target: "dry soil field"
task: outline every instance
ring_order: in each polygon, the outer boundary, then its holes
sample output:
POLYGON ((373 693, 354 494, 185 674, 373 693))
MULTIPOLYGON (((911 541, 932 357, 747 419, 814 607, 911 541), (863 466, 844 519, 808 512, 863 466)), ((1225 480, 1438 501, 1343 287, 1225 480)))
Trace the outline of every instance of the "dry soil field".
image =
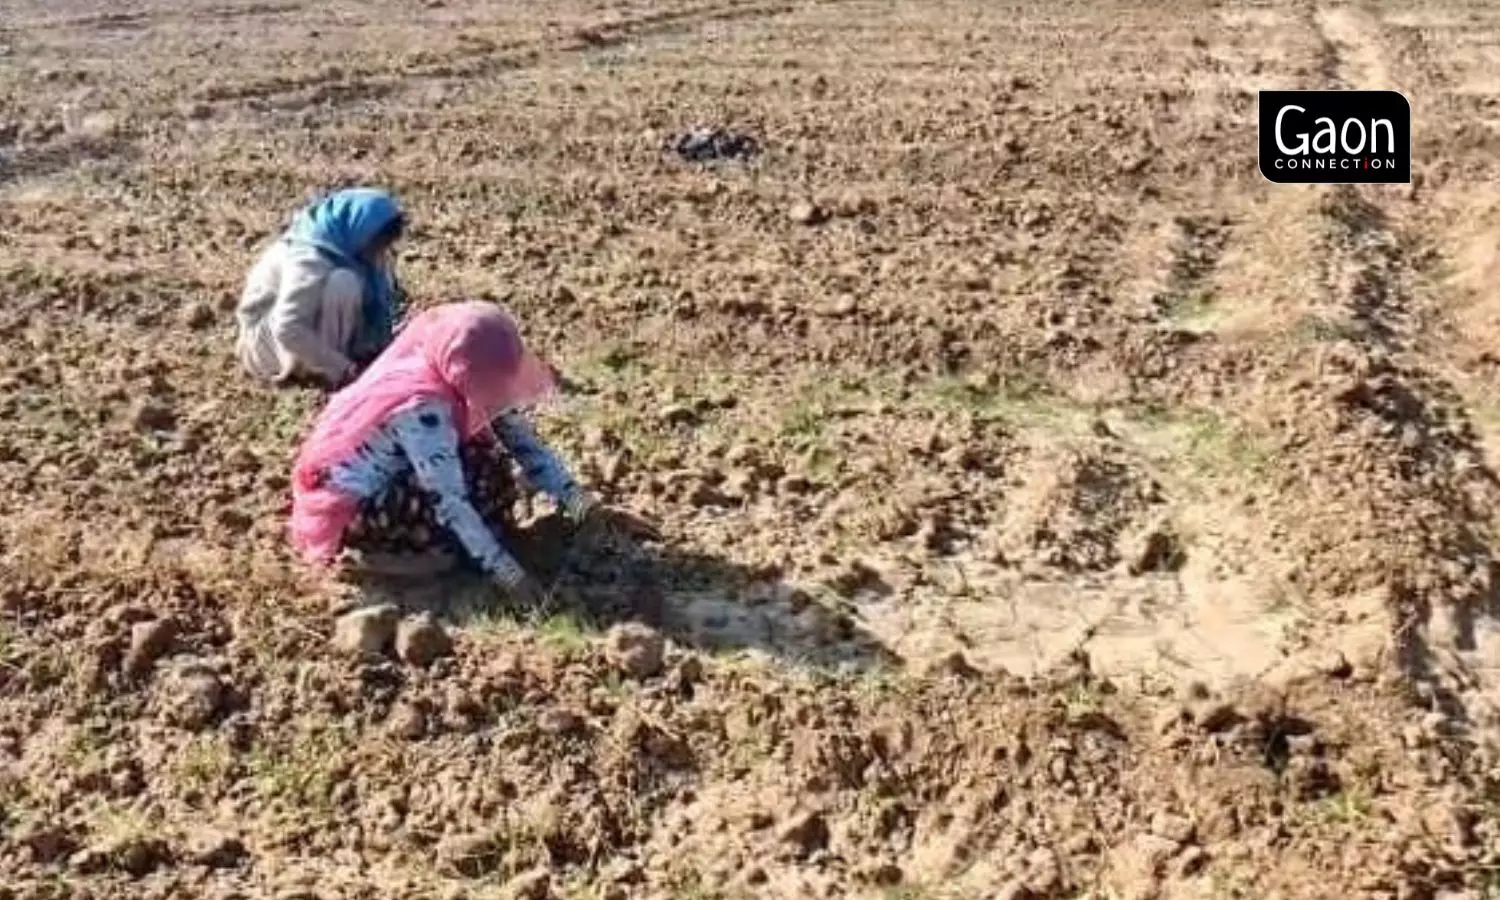
POLYGON ((1122 2, 655 0, 284 2, 2 0, 0 21, 0 898, 817 898, 1103 900, 1500 897, 1500 628, 1496 549, 1500 390, 1500 11, 1486 3, 1122 2), (600 492, 663 523, 660 546, 584 548, 554 567, 562 614, 518 620, 461 583, 391 593, 414 610, 437 599, 452 646, 411 617, 389 656, 352 656, 334 636, 351 591, 293 566, 281 543, 291 452, 319 397, 257 390, 232 364, 233 302, 254 253, 305 198, 352 181, 395 188, 415 219, 401 265, 418 305, 467 294, 504 299, 574 382, 565 405, 539 421, 600 492), (1272 186, 1254 168, 1257 88, 1400 88, 1414 106, 1414 183, 1358 188, 1272 186), (661 151, 670 135, 702 124, 750 132, 764 151, 745 164, 694 166, 661 151))

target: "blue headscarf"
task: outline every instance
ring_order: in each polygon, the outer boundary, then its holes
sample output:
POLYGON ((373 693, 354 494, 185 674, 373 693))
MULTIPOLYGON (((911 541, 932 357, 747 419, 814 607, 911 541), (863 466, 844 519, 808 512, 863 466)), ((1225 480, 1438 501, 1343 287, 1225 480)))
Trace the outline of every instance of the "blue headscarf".
POLYGON ((289 240, 314 247, 337 264, 359 273, 365 285, 360 330, 355 339, 353 351, 356 356, 374 355, 390 343, 399 313, 397 292, 389 274, 366 263, 361 254, 377 234, 403 213, 390 193, 370 187, 338 190, 298 212, 286 235, 289 240))

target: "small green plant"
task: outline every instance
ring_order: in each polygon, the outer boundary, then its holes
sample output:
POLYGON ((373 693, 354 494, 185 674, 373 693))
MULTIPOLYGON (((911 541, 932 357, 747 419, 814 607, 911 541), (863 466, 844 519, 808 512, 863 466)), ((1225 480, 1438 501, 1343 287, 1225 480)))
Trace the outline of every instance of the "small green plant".
POLYGON ((870 700, 878 700, 896 693, 900 689, 902 684, 900 674, 891 670, 882 668, 874 668, 853 674, 856 684, 870 700))
POLYGON ((111 805, 101 807, 93 817, 94 831, 107 843, 120 843, 151 834, 157 824, 154 817, 138 810, 111 805))
POLYGON ((335 774, 344 741, 335 733, 327 731, 300 733, 284 746, 267 745, 258 746, 249 758, 249 770, 258 793, 306 810, 327 814, 332 814, 331 794, 336 782, 335 774))
POLYGON ((1003 372, 985 383, 961 378, 942 378, 932 382, 923 392, 937 408, 970 412, 983 416, 995 416, 1025 420, 1058 418, 1067 406, 1065 398, 1060 398, 1046 379, 1034 373, 1019 371, 1003 372))
POLYGON ((1190 451, 1211 465, 1215 462, 1227 463, 1236 471, 1247 474, 1258 474, 1264 471, 1272 461, 1272 455, 1243 429, 1234 427, 1210 414, 1199 414, 1191 417, 1187 442, 1190 451))
POLYGON ((280 395, 274 398, 274 405, 268 418, 272 434, 277 440, 295 441, 302 433, 310 411, 309 403, 299 395, 280 395))
POLYGON ((588 645, 588 635, 591 630, 585 621, 575 614, 568 612, 557 612, 540 621, 536 626, 537 632, 544 641, 556 649, 564 651, 574 651, 582 649, 588 645))
POLYGON ((545 837, 540 829, 526 822, 516 823, 507 815, 469 846, 465 853, 450 860, 451 874, 460 875, 467 879, 476 880, 481 887, 480 897, 491 896, 490 889, 496 888, 499 896, 510 896, 502 887, 509 879, 535 866, 547 864, 549 857, 545 837))
POLYGON ((494 603, 477 610, 465 617, 463 624, 464 630, 479 635, 504 635, 513 633, 517 628, 519 623, 513 613, 502 604, 494 603))
POLYGON ((106 737, 85 724, 74 730, 64 750, 64 757, 71 765, 82 766, 92 759, 104 749, 107 743, 106 737))
POLYGON ((1130 420, 1144 426, 1156 428, 1164 428, 1173 424, 1174 418, 1171 408, 1159 402, 1151 400, 1146 400, 1131 404, 1126 408, 1125 413, 1130 420))
POLYGON ((1348 825, 1364 820, 1369 816, 1372 808, 1371 797, 1362 789, 1348 789, 1325 799, 1319 802, 1318 817, 1323 821, 1338 824, 1348 825))
POLYGON ((1056 392, 1052 384, 1044 377, 1036 373, 1021 371, 1003 373, 998 380, 998 393, 1005 400, 1012 403, 1020 403, 1033 402, 1056 397, 1056 392))
POLYGON ((1145 428, 1162 433, 1198 468, 1210 473, 1246 475, 1263 474, 1275 456, 1247 429, 1229 423, 1213 412, 1200 410, 1179 411, 1154 403, 1148 402, 1132 406, 1129 410, 1130 419, 1145 428))
POLYGON ((823 446, 813 446, 808 452, 806 459, 809 471, 814 474, 824 476, 832 474, 839 468, 840 456, 834 449, 823 446))
POLYGON ((64 686, 72 679, 76 688, 82 675, 82 671, 67 658, 61 647, 55 646, 44 646, 34 649, 24 661, 23 666, 32 685, 38 688, 64 686))
POLYGON ((1330 343, 1356 340, 1361 335, 1358 326, 1351 322, 1333 320, 1317 314, 1308 314, 1297 321, 1292 330, 1293 335, 1300 341, 1310 343, 1330 343))
POLYGON ((691 872, 678 875, 672 879, 672 895, 675 900, 723 900, 723 894, 709 887, 703 883, 702 876, 695 872, 691 872))
POLYGON ((1097 691, 1087 684, 1074 684, 1069 688, 1064 700, 1065 708, 1068 718, 1075 721, 1099 714, 1102 709, 1102 703, 1097 691))
POLYGON ((234 766, 234 758, 228 747, 220 740, 213 736, 197 736, 186 746, 176 760, 173 769, 176 782, 185 788, 205 792, 226 779, 234 766))
POLYGON ((21 666, 22 650, 15 631, 9 623, 0 620, 0 668, 19 670, 21 666))
POLYGON ((1225 872, 1215 872, 1210 877, 1214 900, 1247 900, 1256 895, 1246 876, 1238 874, 1225 872))
POLYGON ((987 410, 993 405, 997 393, 989 388, 971 383, 960 378, 942 378, 931 384, 930 392, 932 399, 942 406, 957 409, 987 410))
POLYGON ((1214 305, 1215 298, 1211 289, 1204 286, 1197 286, 1167 300, 1166 316, 1177 323, 1186 323, 1203 317, 1210 312, 1214 305))
POLYGON ((637 362, 641 356, 641 352, 639 348, 623 343, 614 343, 605 347, 603 351, 596 360, 596 364, 601 368, 612 373, 618 374, 624 372, 637 362))
POLYGON ((625 699, 631 692, 631 683, 624 679, 620 673, 611 670, 604 678, 602 686, 609 697, 617 701, 625 699))
POLYGON ((808 440, 816 439, 822 434, 827 418, 825 409, 821 405, 808 402, 804 402, 794 405, 783 420, 781 426, 781 433, 788 438, 808 440))
POLYGON ((1500 405, 1485 402, 1481 400, 1474 400, 1469 403, 1471 419, 1480 431, 1500 431, 1500 405))
POLYGON ((1489 868, 1480 877, 1482 900, 1500 900, 1500 868, 1489 868))

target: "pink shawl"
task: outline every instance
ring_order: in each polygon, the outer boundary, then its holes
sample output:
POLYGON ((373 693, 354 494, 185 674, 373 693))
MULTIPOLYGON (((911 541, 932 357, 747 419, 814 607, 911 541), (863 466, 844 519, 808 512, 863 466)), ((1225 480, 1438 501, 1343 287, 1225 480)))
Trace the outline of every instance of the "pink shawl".
POLYGON ((494 416, 512 407, 529 406, 547 397, 555 388, 550 369, 526 349, 513 318, 493 304, 475 301, 442 305, 416 315, 360 377, 333 396, 300 449, 293 471, 293 505, 290 528, 293 545, 308 562, 330 563, 341 549, 344 532, 358 511, 359 500, 324 483, 329 469, 349 459, 361 445, 395 413, 417 402, 436 401, 449 405, 462 438, 470 438, 487 431, 494 416))

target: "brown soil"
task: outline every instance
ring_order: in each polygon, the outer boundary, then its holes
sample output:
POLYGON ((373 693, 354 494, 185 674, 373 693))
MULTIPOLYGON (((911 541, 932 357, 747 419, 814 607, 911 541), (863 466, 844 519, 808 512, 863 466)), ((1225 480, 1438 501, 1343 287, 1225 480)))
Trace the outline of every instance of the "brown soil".
POLYGON ((21 1, 0 22, 0 844, 0 898, 575 898, 1472 898, 1500 897, 1500 626, 1494 527, 1500 504, 1500 330, 1494 325, 1500 13, 1484 4, 1150 3, 821 2, 299 3, 21 1), (541 426, 604 497, 661 522, 662 545, 559 549, 543 515, 533 535, 564 611, 543 621, 508 618, 482 589, 452 578, 366 586, 368 609, 341 620, 352 591, 295 566, 282 543, 289 461, 318 397, 257 389, 232 362, 233 301, 253 255, 299 202, 327 186, 364 181, 397 189, 414 217, 401 266, 419 304, 473 294, 507 301, 578 388, 541 426), (1399 88, 1415 107, 1413 185, 1363 188, 1272 186, 1253 167, 1257 88, 1399 88), (764 152, 747 163, 702 168, 662 154, 665 137, 701 124, 753 132, 764 152))

